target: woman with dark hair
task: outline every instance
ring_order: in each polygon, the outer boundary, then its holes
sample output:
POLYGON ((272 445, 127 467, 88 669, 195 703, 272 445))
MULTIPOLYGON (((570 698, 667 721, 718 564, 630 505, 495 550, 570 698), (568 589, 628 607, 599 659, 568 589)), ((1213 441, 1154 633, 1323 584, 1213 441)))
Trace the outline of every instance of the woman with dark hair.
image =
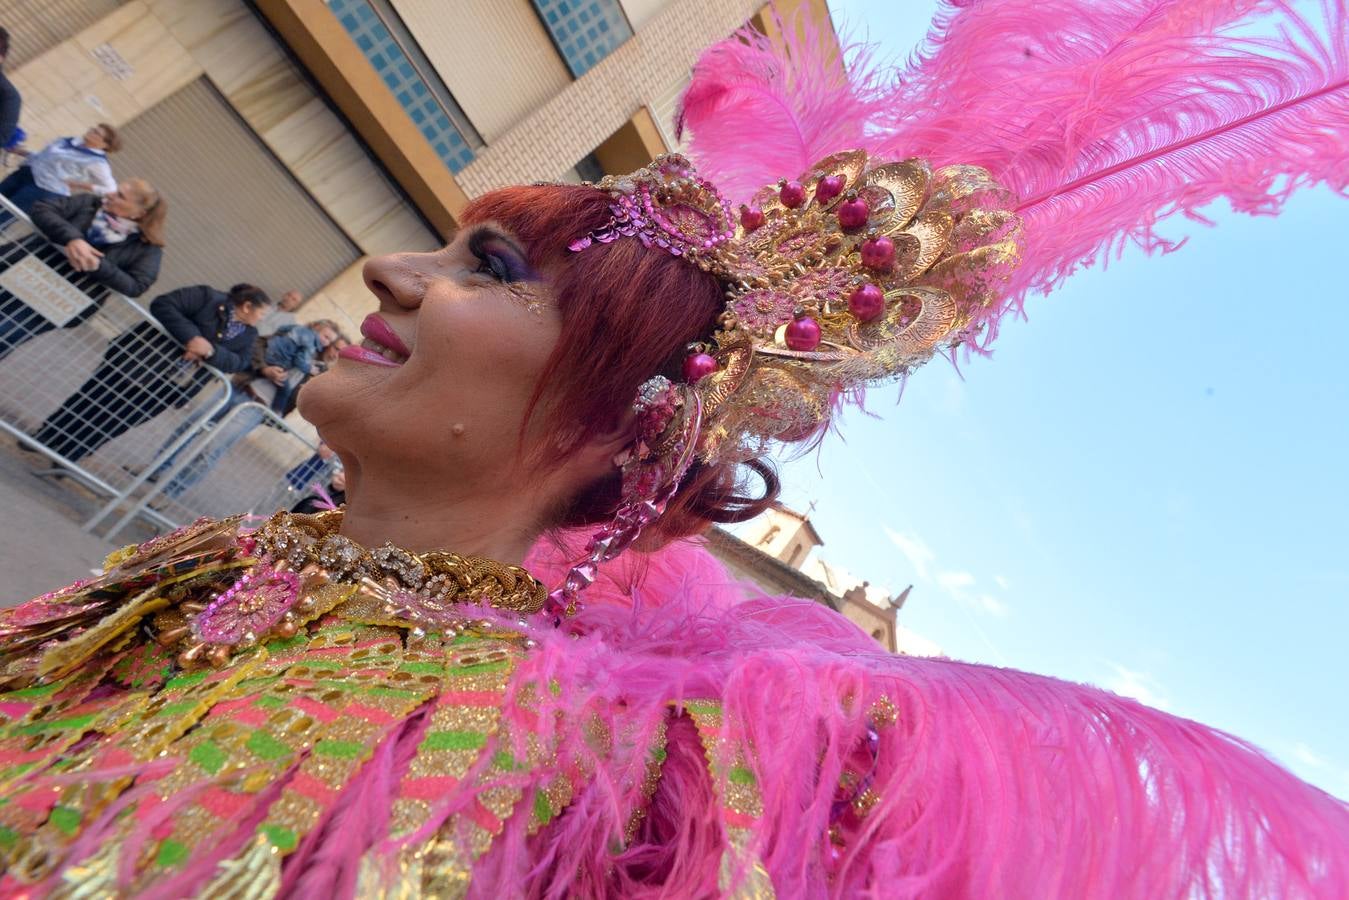
MULTIPOLYGON (((972 130, 964 140, 990 168, 902 156, 884 142, 891 129, 932 126, 902 143, 940 148, 952 131, 914 77, 857 81, 902 86, 915 117, 889 122, 894 103, 849 107, 828 47, 816 71, 754 39, 718 46, 703 60, 684 103, 700 152, 730 180, 768 181, 737 210, 681 156, 595 186, 540 185, 494 191, 471 202, 449 247, 370 259, 363 274, 379 309, 362 322, 363 342, 301 391, 301 410, 343 461, 347 507, 314 515, 279 512, 263 524, 206 520, 112 555, 100 576, 24 605, 4 619, 2 713, 13 720, 1 821, 13 893, 185 897, 1337 897, 1349 881, 1349 809, 1228 736, 1093 688, 953 661, 891 657, 842 616, 811 601, 747 596, 688 534, 756 514, 778 490, 765 450, 819 439, 841 400, 964 343, 982 342, 1025 286, 1078 263, 1088 230, 1105 246, 1160 207, 1140 189, 1102 205, 1088 203, 1121 173, 1116 119, 1087 116, 1107 81, 1100 47, 1155 53, 1146 89, 1185 99, 1186 121, 1205 121, 1164 62, 1244 45, 1201 0, 1177 4, 1158 35, 1126 0, 1091 0, 1078 17, 1095 40, 1048 53, 1042 94, 1010 103, 985 76, 958 82, 973 106, 986 98, 1016 127, 972 130), (1105 146, 1047 142, 1038 152, 1010 152, 1070 119, 1082 141, 1090 118, 1105 146), (870 146, 802 158, 843 135, 870 146), (1049 211, 1027 177, 1051 175, 1049 211), (1064 77, 1065 56, 1080 59, 1083 78, 1064 77), (855 129, 835 121, 868 109, 855 129)), ((995 42, 963 66, 1001 61, 1023 73, 1042 64, 1020 35, 1045 0, 972 4, 943 22, 959 36, 970 15, 995 42)), ((1215 149, 1213 191, 1270 189, 1246 139, 1215 149)), ((1149 165, 1145 184, 1199 203, 1197 172, 1149 165)), ((1218 106, 1268 138, 1274 126, 1227 94, 1218 106)), ((1340 93, 1325 130, 1349 137, 1340 93)), ((1319 45, 1296 54, 1297 65, 1339 58, 1319 45)), ((1301 175, 1329 178, 1305 153, 1301 175)), ((917 73, 952 62, 937 53, 917 73)))
POLYGON ((173 406, 183 406, 208 382, 199 365, 207 364, 224 373, 243 372, 251 365, 256 324, 273 308, 270 298, 258 287, 238 283, 227 294, 203 285, 181 288, 155 298, 149 309, 168 334, 145 322, 112 340, 97 371, 48 418, 32 438, 69 461, 78 461, 111 440, 173 406))
MULTIPOLYGON (((39 258, 73 270, 74 276, 66 275, 89 296, 89 305, 62 325, 73 328, 93 316, 113 290, 133 299, 146 293, 158 278, 165 241, 167 203, 145 179, 133 178, 124 181, 106 195, 84 193, 37 202, 30 218, 41 236, 25 242, 39 258)), ((0 359, 25 341, 58 327, 18 297, 0 291, 0 359)))

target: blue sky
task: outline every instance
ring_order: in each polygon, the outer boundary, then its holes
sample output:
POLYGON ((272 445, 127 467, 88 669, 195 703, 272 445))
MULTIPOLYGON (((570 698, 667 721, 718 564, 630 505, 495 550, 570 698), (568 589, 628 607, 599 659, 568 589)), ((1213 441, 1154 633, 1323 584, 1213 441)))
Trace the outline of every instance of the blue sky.
MULTIPOLYGON (((1081 272, 1055 294, 1028 302, 1029 321, 1006 324, 992 359, 971 361, 960 375, 938 360, 911 379, 901 404, 896 389, 873 390, 867 406, 879 419, 852 412, 818 455, 785 466, 785 500, 801 508, 813 500, 825 558, 893 590, 916 584, 900 621, 955 656, 1094 683, 1230 731, 1263 747, 1303 777, 1341 797, 1349 797, 1349 729, 1344 692, 1349 683, 1349 529, 1344 522, 1349 495, 1349 381, 1342 342, 1349 339, 1349 290, 1344 277, 1349 202, 1321 189, 1296 195, 1281 218, 1251 218, 1215 208, 1216 229, 1174 220, 1164 232, 1191 238, 1182 251, 1160 258, 1131 252, 1108 268, 1081 272)), ((866 23, 871 39, 901 56, 920 38, 936 3, 883 0, 834 0, 836 24, 866 23)))

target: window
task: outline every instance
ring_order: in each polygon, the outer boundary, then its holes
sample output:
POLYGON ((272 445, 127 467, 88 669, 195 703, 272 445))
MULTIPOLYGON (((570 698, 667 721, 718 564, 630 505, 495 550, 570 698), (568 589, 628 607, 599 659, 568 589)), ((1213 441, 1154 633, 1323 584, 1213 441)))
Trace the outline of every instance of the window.
POLYGON ((385 0, 328 0, 329 9, 337 18, 450 171, 456 174, 474 160, 476 149, 483 146, 483 141, 439 78, 402 22, 385 0))
POLYGON ((633 35, 633 31, 617 0, 531 0, 558 50, 575 78, 581 76, 633 35))

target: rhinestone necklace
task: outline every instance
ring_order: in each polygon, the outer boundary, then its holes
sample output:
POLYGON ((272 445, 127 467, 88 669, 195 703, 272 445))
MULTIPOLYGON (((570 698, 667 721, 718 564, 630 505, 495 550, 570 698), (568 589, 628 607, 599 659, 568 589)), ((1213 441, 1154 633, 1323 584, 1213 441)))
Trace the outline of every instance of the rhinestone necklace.
POLYGON ((279 512, 249 536, 256 544, 255 554, 268 556, 297 570, 317 565, 335 579, 351 582, 371 581, 419 595, 439 605, 457 602, 489 602, 493 607, 531 613, 542 609, 548 590, 521 567, 502 564, 488 558, 437 551, 415 554, 389 544, 370 551, 338 533, 343 520, 343 510, 334 510, 311 515, 279 512))

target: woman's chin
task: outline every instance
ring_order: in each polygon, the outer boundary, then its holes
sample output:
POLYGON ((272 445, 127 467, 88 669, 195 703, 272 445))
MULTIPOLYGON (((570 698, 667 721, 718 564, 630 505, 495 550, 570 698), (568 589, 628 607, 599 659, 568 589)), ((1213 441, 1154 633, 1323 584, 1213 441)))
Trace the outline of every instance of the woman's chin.
POLYGON ((345 377, 339 367, 333 367, 307 381, 301 388, 297 397, 297 408, 301 417, 322 431, 328 426, 345 418, 361 415, 364 396, 370 387, 356 379, 345 377))

